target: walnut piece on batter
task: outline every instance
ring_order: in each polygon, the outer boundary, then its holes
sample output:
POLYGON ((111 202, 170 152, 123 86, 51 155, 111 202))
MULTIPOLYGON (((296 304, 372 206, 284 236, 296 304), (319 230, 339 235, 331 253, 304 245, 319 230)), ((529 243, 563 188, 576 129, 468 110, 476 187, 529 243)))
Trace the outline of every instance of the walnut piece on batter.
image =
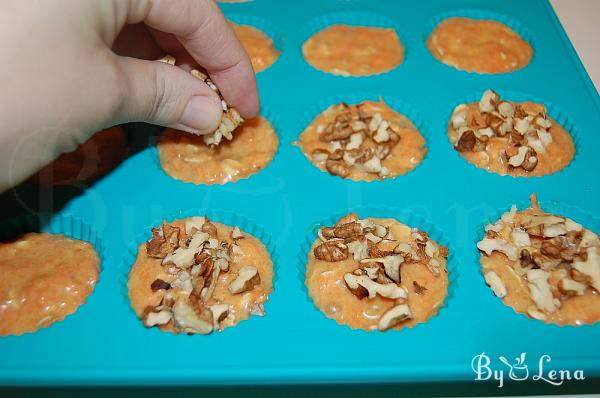
MULTIPOLYGON (((549 315, 559 311, 563 304, 572 297, 584 295, 588 291, 600 292, 600 238, 594 233, 568 218, 547 213, 542 210, 537 203, 536 194, 531 194, 531 208, 518 213, 515 205, 495 223, 486 226, 484 237, 477 245, 483 257, 491 257, 495 251, 507 259, 512 272, 522 281, 521 285, 527 288, 528 294, 534 305, 526 311, 535 319, 546 319, 549 315)), ((485 279, 496 295, 502 298, 508 295, 505 283, 495 271, 484 271, 485 279)))
MULTIPOLYGON (((394 301, 394 306, 382 314, 377 329, 385 331, 413 317, 407 302, 409 291, 401 285, 401 266, 406 263, 421 263, 436 277, 440 276, 441 264, 438 258, 445 258, 448 254, 447 248, 436 244, 430 240, 427 234, 414 228, 410 230, 410 240, 406 242, 397 241, 389 227, 378 223, 376 219, 369 218, 361 219, 354 213, 350 213, 331 227, 325 226, 318 230, 318 241, 314 246, 313 253, 316 259, 332 263, 348 260, 354 262, 356 268, 351 272, 345 273, 343 278, 346 289, 360 300, 370 300, 378 296, 394 301)), ((415 294, 426 295, 427 288, 421 285, 415 294)))
POLYGON ((519 168, 529 172, 534 170, 538 164, 538 153, 545 153, 548 146, 553 140, 552 135, 549 131, 552 125, 544 106, 527 106, 502 100, 496 92, 488 89, 483 94, 476 109, 470 108, 464 103, 455 108, 450 121, 450 125, 457 133, 452 143, 455 149, 460 152, 480 152, 485 153, 489 150, 488 141, 492 138, 497 137, 506 141, 506 149, 501 150, 500 154, 503 163, 508 171, 519 168))
MULTIPOLYGON (((219 329, 219 323, 229 317, 233 317, 229 310, 229 303, 209 302, 222 273, 230 272, 231 264, 235 263, 236 252, 240 249, 235 240, 245 237, 239 228, 234 228, 231 234, 232 243, 224 237, 219 237, 216 226, 207 217, 194 217, 187 219, 183 228, 164 222, 160 228, 154 228, 152 237, 145 245, 148 256, 159 259, 162 267, 173 278, 168 281, 156 279, 149 287, 152 292, 166 291, 158 306, 145 308, 142 316, 145 326, 150 327, 170 324, 177 332, 207 334, 219 329)), ((229 286, 230 293, 236 294, 252 290, 262 282, 257 267, 243 266, 236 271, 239 275, 229 286)))
POLYGON ((384 120, 379 112, 372 113, 359 105, 353 105, 341 104, 343 110, 330 124, 318 126, 319 140, 330 145, 329 150, 317 149, 309 155, 316 161, 325 162, 325 168, 330 174, 342 177, 347 177, 353 168, 375 175, 379 178, 383 178, 389 175, 390 171, 381 162, 390 155, 391 151, 400 141, 400 136, 389 121, 384 120))

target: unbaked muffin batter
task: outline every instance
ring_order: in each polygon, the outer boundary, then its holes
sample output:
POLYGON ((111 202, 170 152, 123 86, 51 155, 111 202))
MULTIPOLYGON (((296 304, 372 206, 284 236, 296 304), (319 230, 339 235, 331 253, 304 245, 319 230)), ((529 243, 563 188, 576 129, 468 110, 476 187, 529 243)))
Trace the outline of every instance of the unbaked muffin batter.
POLYGON ((153 229, 153 238, 140 246, 137 258, 130 272, 128 285, 130 301, 136 313, 143 321, 146 327, 158 326, 161 330, 177 333, 191 333, 206 334, 235 325, 242 320, 248 319, 251 314, 262 316, 264 312, 263 304, 272 290, 273 264, 266 247, 256 238, 236 228, 211 221, 204 217, 194 217, 172 222, 153 229))
POLYGON ((313 244, 309 253, 306 271, 306 283, 310 296, 318 308, 327 316, 354 329, 375 330, 401 329, 425 322, 438 311, 443 304, 448 290, 448 276, 446 262, 447 248, 439 245, 428 237, 426 233, 402 224, 393 219, 368 218, 361 220, 352 213, 337 222, 334 227, 324 227, 319 230, 319 237, 313 244))
POLYGON ((484 238, 477 246, 481 252, 481 264, 485 279, 496 295, 517 312, 542 321, 562 325, 573 325, 592 324, 600 320, 600 240, 597 235, 571 219, 547 213, 538 206, 535 195, 532 195, 531 208, 518 212, 515 206, 495 223, 487 226, 484 238))
POLYGON ((574 157, 575 147, 570 134, 554 120, 548 116, 545 105, 529 102, 517 103, 503 100, 493 90, 487 90, 479 102, 456 106, 448 126, 449 138, 455 149, 468 161, 476 166, 501 175, 522 176, 541 176, 554 173, 566 167, 574 157))
POLYGON ((89 243, 57 235, 45 233, 27 233, 13 241, 0 243, 0 335, 19 335, 47 327, 73 313, 82 305, 93 290, 98 279, 100 260, 95 250, 89 243))
POLYGON ((273 44, 273 40, 263 32, 253 26, 245 25, 240 25, 231 23, 235 33, 246 51, 251 61, 255 74, 268 68, 276 61, 280 54, 273 44))
POLYGON ((400 65, 404 58, 404 49, 394 29, 361 26, 333 25, 315 34, 304 43, 302 48, 304 57, 309 64, 320 70, 337 75, 350 76, 366 76, 389 71, 400 65))
POLYGON ((357 181, 370 181, 391 178, 404 174, 413 169, 421 162, 426 153, 425 140, 415 126, 404 116, 391 109, 383 102, 365 101, 357 105, 348 105, 344 103, 331 106, 323 112, 305 129, 297 143, 309 160, 321 170, 331 174, 357 181))
POLYGON ((530 63, 533 52, 531 45, 524 40, 515 32, 507 26, 494 20, 482 20, 459 17, 451 17, 438 24, 427 40, 427 47, 435 58, 448 65, 464 71, 483 73, 504 73, 521 69, 530 63))
POLYGON ((168 129, 163 132, 157 146, 161 165, 165 172, 176 179, 197 184, 222 184, 246 178, 267 166, 273 158, 277 150, 278 144, 278 137, 270 123, 264 117, 260 116, 247 121, 235 130, 231 141, 223 141, 217 146, 206 145, 202 137, 172 129, 168 129))

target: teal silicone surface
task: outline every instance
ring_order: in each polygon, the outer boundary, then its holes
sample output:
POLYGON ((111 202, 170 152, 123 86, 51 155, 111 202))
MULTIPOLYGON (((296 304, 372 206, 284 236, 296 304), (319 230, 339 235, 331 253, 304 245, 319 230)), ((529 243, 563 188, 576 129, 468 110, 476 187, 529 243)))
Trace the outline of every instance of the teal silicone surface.
POLYGON ((357 0, 339 1, 308 0, 299 2, 256 0, 248 3, 222 4, 224 12, 245 23, 267 24, 282 54, 273 66, 257 75, 262 103, 277 120, 280 147, 271 165, 248 179, 223 185, 201 186, 179 182, 158 170, 151 125, 128 126, 135 139, 146 144, 109 175, 65 203, 56 216, 73 215, 94 226, 105 248, 101 279, 86 303, 72 317, 32 334, 0 338, 0 384, 263 384, 326 382, 415 382, 472 380, 471 357, 482 352, 513 358, 526 351, 528 364, 535 367, 540 354, 552 355, 552 366, 558 369, 583 369, 588 377, 600 377, 600 325, 576 327, 551 326, 515 313, 491 293, 481 275, 475 243, 484 225, 515 203, 522 203, 535 191, 548 210, 564 214, 600 233, 600 184, 598 180, 600 137, 600 100, 548 3, 542 0, 489 2, 472 0, 405 2, 357 0), (174 335, 144 328, 130 309, 123 278, 132 263, 131 248, 152 225, 174 213, 206 215, 215 211, 257 221, 277 253, 275 284, 263 317, 254 317, 220 333, 204 336, 174 335), (437 317, 415 328, 384 333, 353 330, 325 317, 311 302, 302 283, 299 259, 316 224, 338 213, 375 208, 379 215, 436 227, 451 249, 452 293, 437 317), (327 106, 327 98, 360 97, 360 92, 394 98, 413 113, 427 138, 428 153, 421 165, 407 175, 380 182, 352 182, 318 171, 293 144, 318 106, 327 106), (546 101, 577 133, 577 156, 571 165, 559 173, 539 178, 513 178, 490 174, 464 161, 448 142, 445 125, 455 104, 487 89, 546 101), (532 64, 514 73, 491 75, 462 72, 434 60, 424 45, 434 23, 446 14, 498 18, 516 28, 535 46, 532 64), (340 77, 318 71, 303 61, 301 43, 325 22, 348 19, 370 24, 385 20, 397 26, 407 54, 404 64, 389 72, 369 77, 340 77))

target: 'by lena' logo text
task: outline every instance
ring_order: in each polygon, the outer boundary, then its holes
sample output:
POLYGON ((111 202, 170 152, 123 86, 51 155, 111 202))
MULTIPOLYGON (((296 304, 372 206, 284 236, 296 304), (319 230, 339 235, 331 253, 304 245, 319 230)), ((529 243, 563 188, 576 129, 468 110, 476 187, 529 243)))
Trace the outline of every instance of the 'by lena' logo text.
POLYGON ((503 364, 502 368, 496 369, 492 368, 491 358, 483 352, 481 354, 474 356, 471 362, 471 366, 475 376, 475 381, 483 381, 494 380, 498 382, 498 388, 502 388, 506 378, 513 381, 522 381, 526 380, 541 381, 548 383, 555 386, 561 386, 565 381, 576 380, 585 380, 583 370, 562 370, 548 369, 550 363, 552 359, 549 355, 544 354, 539 359, 537 369, 532 369, 532 373, 525 362, 527 353, 523 352, 511 362, 503 356, 499 356, 498 360, 503 364))

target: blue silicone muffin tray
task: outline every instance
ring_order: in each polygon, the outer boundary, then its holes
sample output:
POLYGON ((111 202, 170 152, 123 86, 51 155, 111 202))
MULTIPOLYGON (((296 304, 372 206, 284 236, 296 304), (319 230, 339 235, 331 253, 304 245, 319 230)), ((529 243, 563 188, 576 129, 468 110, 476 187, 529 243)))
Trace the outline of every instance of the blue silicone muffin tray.
MULTIPOLYGON (((472 358, 483 351, 492 358, 492 366, 500 368, 499 356, 514 358, 527 351, 525 363, 536 370, 541 354, 551 355, 550 369, 583 369, 586 378, 600 377, 600 325, 573 327, 551 326, 516 313, 495 297, 483 281, 475 245, 484 225, 515 203, 523 204, 534 191, 548 210, 567 215, 600 234, 600 183, 598 179, 600 138, 600 100, 549 4, 545 0, 491 2, 470 0, 410 2, 356 0, 340 1, 308 0, 294 3, 277 0, 258 0, 221 6, 232 19, 262 27, 272 37, 282 54, 273 66, 257 75, 261 101, 280 137, 279 151, 270 165, 251 178, 223 185, 197 186, 172 179, 159 169, 154 148, 156 128, 148 125, 128 125, 133 141, 140 144, 120 166, 89 188, 62 188, 35 198, 39 204, 60 208, 51 214, 55 218, 73 216, 92 226, 104 250, 100 281, 86 303, 74 314, 48 328, 30 334, 0 338, 0 385, 195 384, 242 384, 473 381, 472 358), (213 214, 216 221, 241 220, 266 241, 275 259, 277 273, 264 317, 254 317, 222 332, 206 336, 174 335, 143 327, 129 306, 125 285, 134 249, 154 225, 180 214, 213 214), (450 247, 450 294, 438 315, 412 329, 382 333, 353 330, 325 317, 312 303, 302 282, 307 243, 316 236, 315 225, 355 209, 363 216, 389 216, 429 231, 450 247), (454 106, 483 92, 490 87, 505 95, 538 99, 551 106, 551 115, 562 120, 576 137, 577 153, 572 164, 560 172, 540 178, 513 178, 490 174, 467 163, 453 149, 446 136, 446 124, 454 106), (313 116, 338 99, 375 98, 380 95, 401 105, 426 136, 428 152, 420 167, 393 180, 369 183, 348 181, 318 171, 293 143, 313 116), (453 15, 495 19, 508 24, 532 44, 535 54, 530 65, 513 73, 493 75, 462 72, 433 59, 424 44, 436 22, 453 15), (370 77, 340 77, 318 71, 304 61, 300 48, 306 38, 332 22, 394 27, 406 48, 405 62, 393 71, 370 77), (66 191, 66 199, 55 199, 57 192, 66 191)), ((5 214, 24 206, 23 192, 18 189, 1 196, 5 214)))

